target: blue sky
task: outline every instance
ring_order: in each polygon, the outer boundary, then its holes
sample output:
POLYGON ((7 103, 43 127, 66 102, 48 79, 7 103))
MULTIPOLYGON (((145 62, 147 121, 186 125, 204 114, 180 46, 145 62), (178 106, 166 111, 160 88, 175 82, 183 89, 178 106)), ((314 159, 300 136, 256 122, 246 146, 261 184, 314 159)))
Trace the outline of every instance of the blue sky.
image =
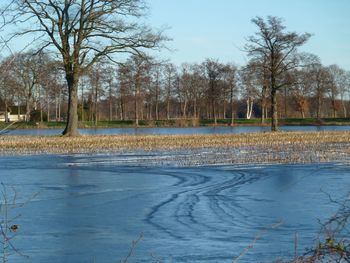
MULTIPOLYGON (((276 16, 283 18, 288 31, 295 31, 300 33, 307 32, 313 35, 307 44, 302 47, 302 51, 313 53, 319 56, 324 65, 337 64, 350 72, 350 0, 215 0, 146 0, 150 8, 147 23, 153 27, 160 28, 166 26, 171 27, 165 32, 173 40, 166 45, 176 51, 170 52, 165 50, 155 54, 164 59, 169 59, 176 64, 197 62, 201 62, 208 58, 216 58, 223 62, 232 62, 243 66, 248 59, 242 49, 246 43, 245 39, 256 31, 256 27, 251 23, 251 19, 257 16, 265 17, 269 15, 276 16)), ((12 43, 13 51, 21 50, 30 37, 12 43)))
POLYGON ((265 17, 269 15, 276 16, 283 18, 288 31, 305 32, 314 34, 307 44, 303 47, 302 51, 313 53, 319 56, 325 65, 336 64, 350 71, 350 0, 239 0, 149 0, 150 11, 148 21, 150 25, 158 27, 166 25, 170 27, 166 34, 173 39, 167 46, 177 51, 173 52, 162 51, 160 56, 169 58, 178 65, 184 62, 201 62, 206 58, 217 58, 222 62, 233 62, 239 65, 245 64, 247 58, 241 50, 245 43, 245 39, 256 31, 256 27, 249 21, 256 16, 265 17))

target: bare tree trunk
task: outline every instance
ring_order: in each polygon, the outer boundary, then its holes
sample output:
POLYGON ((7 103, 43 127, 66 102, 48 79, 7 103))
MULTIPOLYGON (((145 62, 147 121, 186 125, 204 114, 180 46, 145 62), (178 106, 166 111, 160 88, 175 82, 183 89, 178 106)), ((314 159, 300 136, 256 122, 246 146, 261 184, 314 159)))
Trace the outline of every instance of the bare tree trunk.
POLYGON ((206 108, 205 106, 206 109, 206 113, 207 119, 210 119, 210 110, 208 104, 206 108))
POLYGON ((134 100, 135 106, 134 104, 135 112, 135 125, 138 126, 139 126, 139 115, 138 100, 138 87, 136 87, 135 94, 135 102, 134 100))
POLYGON ((78 128, 78 112, 77 114, 78 98, 77 94, 78 86, 78 74, 76 73, 71 73, 66 76, 68 87, 69 92, 67 93, 69 94, 68 99, 68 106, 67 121, 65 129, 63 132, 63 135, 68 136, 77 136, 79 135, 78 128))
POLYGON ((143 120, 145 119, 144 116, 144 109, 145 111, 144 107, 143 100, 142 98, 139 98, 139 103, 140 103, 139 107, 140 111, 140 115, 139 119, 143 120))
POLYGON ((20 105, 18 102, 17 109, 17 113, 18 121, 20 121, 20 116, 21 114, 20 109, 20 105))
POLYGON ((152 108, 152 104, 146 104, 146 113, 147 111, 146 117, 148 120, 152 120, 153 119, 152 108))
POLYGON ((109 121, 111 122, 113 118, 113 110, 112 95, 112 80, 110 79, 108 80, 109 88, 109 121))
POLYGON ((156 120, 159 120, 159 102, 157 98, 155 108, 156 120))
POLYGON ((278 130, 278 109, 277 98, 276 94, 277 90, 276 89, 272 87, 271 92, 271 106, 272 118, 271 131, 273 131, 273 132, 278 130))
POLYGON ((216 109, 216 105, 214 100, 213 103, 213 113, 214 121, 214 125, 217 125, 217 120, 216 109))
POLYGON ((234 110, 233 95, 233 87, 231 87, 230 96, 231 113, 231 126, 235 125, 234 124, 234 110))
POLYGON ((47 122, 51 121, 50 120, 50 102, 49 97, 48 95, 47 102, 47 122))
POLYGON ((81 121, 84 122, 84 85, 84 84, 80 86, 82 86, 81 95, 81 121))
POLYGON ((197 118, 197 100, 195 97, 194 101, 193 110, 193 117, 196 118, 197 118))
POLYGON ((232 101, 231 103, 231 126, 235 125, 234 124, 234 105, 232 101))
POLYGON ((183 118, 186 118, 187 116, 186 112, 187 110, 187 100, 184 101, 183 110, 183 118))
POLYGON ((317 119, 323 118, 322 117, 321 111, 322 105, 322 98, 319 85, 317 87, 317 119))
POLYGON ((223 103, 223 119, 226 119, 226 100, 224 100, 223 103))
POLYGON ((7 100, 4 101, 5 107, 5 122, 9 122, 8 109, 8 105, 7 100))
POLYGON ((30 120, 30 103, 28 97, 26 100, 26 122, 29 122, 30 120))
POLYGON ((138 105, 136 97, 135 99, 135 125, 138 126, 139 126, 139 120, 138 109, 138 105))
POLYGON ((250 116, 250 106, 249 108, 250 104, 250 100, 248 96, 248 99, 246 101, 246 119, 250 119, 249 114, 250 116))
POLYGON ((57 123, 58 120, 58 100, 56 96, 55 101, 55 117, 57 123))
POLYGON ((266 117, 265 114, 265 107, 264 102, 262 102, 261 109, 261 124, 264 124, 265 122, 266 117))
POLYGON ((61 121, 61 94, 60 94, 58 106, 58 120, 61 121))
POLYGON ((113 110, 112 95, 111 85, 110 83, 109 98, 109 122, 111 122, 113 118, 113 110))
POLYGON ((285 85, 284 90, 284 118, 287 118, 287 88, 285 85))
POLYGON ((167 98, 167 120, 171 119, 170 118, 170 100, 171 99, 167 98))
POLYGON ((95 126, 97 126, 98 120, 98 95, 99 77, 96 81, 95 86, 96 84, 95 89, 95 114, 94 113, 95 117, 95 126))
POLYGON ((262 95, 261 102, 261 113, 262 111, 261 119, 261 123, 264 124, 265 122, 265 120, 267 117, 266 113, 265 115, 266 109, 266 94, 267 88, 264 84, 262 88, 262 92, 261 97, 262 95))
POLYGON ((246 118, 248 119, 251 119, 253 107, 253 101, 249 96, 246 102, 247 106, 246 118))
POLYGON ((342 97, 341 100, 343 111, 343 117, 346 118, 347 118, 347 111, 345 103, 342 97))
POLYGON ((58 120, 61 121, 61 94, 60 97, 58 101, 58 120))
POLYGON ((123 99, 121 96, 120 101, 120 118, 121 120, 125 120, 125 113, 123 99))
POLYGON ((113 106, 111 98, 109 101, 109 121, 111 122, 113 118, 113 106))
POLYGON ((120 116, 119 113, 120 115, 120 111, 119 104, 116 104, 115 109, 115 120, 118 120, 118 116, 120 116))
POLYGON ((39 95, 40 111, 40 123, 43 123, 43 110, 42 95, 42 88, 39 88, 39 95))
POLYGON ((336 106, 336 102, 334 96, 332 99, 333 116, 333 118, 336 118, 337 117, 336 106))

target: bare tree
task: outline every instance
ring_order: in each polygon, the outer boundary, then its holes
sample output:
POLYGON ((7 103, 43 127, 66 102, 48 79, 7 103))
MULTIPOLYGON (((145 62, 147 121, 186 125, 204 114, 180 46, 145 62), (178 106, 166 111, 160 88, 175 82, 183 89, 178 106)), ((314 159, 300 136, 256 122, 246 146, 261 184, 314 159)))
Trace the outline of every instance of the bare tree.
POLYGON ((220 94, 220 91, 218 83, 221 77, 222 77, 223 69, 223 65, 217 61, 211 59, 207 59, 204 63, 206 70, 208 81, 208 98, 210 102, 211 110, 212 114, 212 118, 214 118, 214 123, 217 124, 217 100, 220 94))
POLYGON ((43 121, 43 110, 46 110, 47 117, 47 121, 50 122, 51 111, 51 107, 55 102, 56 98, 56 94, 58 91, 61 92, 62 85, 60 85, 60 80, 63 78, 62 73, 63 73, 61 65, 58 61, 53 60, 49 55, 44 53, 40 55, 40 68, 39 68, 37 84, 39 86, 40 96, 39 100, 41 115, 41 121, 43 121))
POLYGON ((332 114, 335 119, 340 108, 340 106, 338 102, 338 98, 339 94, 340 86, 343 85, 343 78, 342 80, 343 74, 343 70, 336 65, 329 65, 331 66, 327 67, 327 71, 329 72, 330 79, 328 83, 328 87, 327 92, 329 97, 331 101, 331 106, 333 114, 332 114))
POLYGON ((26 122, 30 121, 30 114, 33 108, 36 109, 37 107, 37 103, 39 98, 37 98, 38 92, 37 90, 41 73, 43 69, 43 58, 42 54, 33 54, 33 52, 26 52, 28 53, 14 54, 7 59, 11 62, 10 70, 12 75, 16 78, 19 85, 19 91, 25 99, 26 109, 26 122))
POLYGON ((34 34, 40 37, 40 50, 53 45, 61 56, 65 72, 65 76, 69 90, 67 123, 63 134, 69 136, 78 135, 78 116, 77 112, 78 98, 77 94, 79 78, 93 65, 104 57, 116 62, 112 54, 121 53, 140 53, 143 48, 157 48, 164 38, 161 32, 154 33, 150 28, 137 22, 145 13, 146 7, 142 0, 66 0, 62 1, 44 0, 13 0, 10 6, 6 5, 5 16, 9 24, 24 24, 25 28, 20 29, 14 36, 21 36, 25 34, 34 34))
POLYGON ((150 98, 149 113, 150 119, 152 119, 152 107, 154 104, 154 108, 155 118, 157 120, 159 120, 159 111, 160 111, 159 107, 162 95, 163 95, 163 84, 162 86, 163 78, 163 66, 165 66, 161 63, 153 62, 151 68, 150 80, 149 84, 149 88, 148 90, 150 98))
POLYGON ((191 94, 190 95, 191 85, 191 75, 190 64, 185 63, 181 65, 181 72, 178 80, 177 91, 177 95, 180 102, 182 117, 185 118, 187 117, 188 108, 188 104, 190 100, 191 94))
POLYGON ((192 102, 193 108, 193 117, 195 118, 199 118, 200 114, 200 103, 204 96, 206 91, 207 85, 206 71, 204 66, 202 65, 196 64, 192 64, 191 68, 190 89, 190 97, 192 102))
POLYGON ((223 69, 223 79, 225 87, 229 94, 230 107, 231 115, 231 125, 234 125, 235 112, 234 103, 235 97, 237 96, 238 90, 236 83, 237 82, 237 78, 236 74, 237 70, 236 66, 235 66, 231 64, 226 64, 223 69))
POLYGON ((285 25, 284 27, 280 18, 269 16, 266 21, 260 17, 252 18, 252 22, 258 27, 258 31, 255 35, 248 38, 248 43, 245 47, 245 49, 251 57, 265 62, 260 65, 266 69, 268 73, 271 97, 272 124, 271 129, 273 131, 277 131, 278 121, 277 96, 276 95, 277 91, 283 87, 289 84, 284 76, 288 71, 298 67, 298 57, 296 52, 298 47, 304 44, 309 39, 310 34, 306 33, 302 34, 298 34, 294 32, 285 32, 285 25))
POLYGON ((348 100, 348 108, 350 105, 350 71, 346 71, 345 75, 346 83, 346 91, 348 98, 347 96, 348 100))
POLYGON ((253 111, 254 100, 258 97, 260 86, 260 81, 261 81, 260 77, 259 72, 256 67, 252 64, 248 64, 247 67, 244 68, 239 71, 240 75, 240 80, 243 87, 242 90, 242 95, 246 102, 246 119, 250 119, 252 115, 253 111))
POLYGON ((329 72, 325 69, 327 68, 323 67, 319 60, 311 66, 312 68, 310 69, 309 76, 312 80, 312 89, 311 94, 315 97, 316 101, 317 108, 316 111, 316 115, 317 119, 321 119, 323 115, 322 112, 324 100, 324 97, 330 82, 330 77, 329 72))
POLYGON ((87 105, 86 100, 86 96, 88 92, 89 82, 89 76, 87 75, 83 75, 85 76, 81 76, 79 84, 80 89, 81 109, 80 108, 81 121, 84 122, 88 116, 86 116, 87 105))
POLYGON ((269 78, 267 69, 266 64, 266 60, 261 60, 261 58, 256 58, 258 59, 251 59, 247 65, 246 66, 246 70, 249 72, 250 76, 249 78, 253 78, 251 82, 254 84, 256 91, 256 95, 260 98, 261 108, 261 123, 264 124, 266 119, 268 115, 268 104, 269 82, 269 78))
POLYGON ((200 102, 207 90, 208 85, 206 75, 206 71, 204 65, 194 64, 189 64, 185 63, 181 65, 181 73, 179 74, 178 83, 176 94, 179 101, 183 119, 190 116, 195 119, 199 118, 200 112, 200 102))
POLYGON ((4 118, 5 122, 7 122, 11 121, 8 114, 10 103, 15 100, 15 95, 17 95, 18 89, 17 90, 18 84, 16 78, 10 73, 9 69, 9 65, 12 62, 7 59, 7 60, 2 61, 0 65, 0 100, 3 102, 4 106, 4 118))
POLYGON ((312 83, 312 79, 310 79, 309 75, 309 71, 305 70, 301 70, 303 71, 295 71, 293 74, 294 79, 295 77, 295 81, 290 89, 294 100, 296 104, 297 108, 300 113, 302 118, 305 118, 305 115, 309 108, 308 99, 308 97, 311 93, 312 83))
POLYGON ((113 107, 115 99, 116 87, 116 69, 114 68, 110 65, 108 65, 104 70, 103 72, 105 81, 107 85, 108 95, 109 116, 109 121, 112 121, 113 119, 113 107))
POLYGON ((328 70, 330 74, 332 85, 329 86, 329 92, 332 103, 333 115, 333 117, 336 117, 336 113, 339 109, 341 105, 338 105, 337 100, 338 96, 340 97, 340 101, 343 112, 343 115, 346 119, 347 115, 347 112, 345 102, 345 96, 347 89, 347 84, 346 71, 341 68, 337 65, 332 65, 328 67, 328 70))
POLYGON ((151 59, 144 56, 133 55, 125 64, 120 67, 119 72, 119 77, 123 83, 122 85, 128 87, 134 98, 134 113, 135 125, 137 126, 139 125, 140 115, 142 119, 143 102, 143 98, 145 87, 149 85, 150 77, 150 69, 151 65, 150 60, 151 59))
POLYGON ((320 62, 318 57, 312 54, 307 53, 303 53, 300 57, 300 62, 303 66, 299 69, 296 69, 288 74, 288 78, 292 78, 292 84, 290 87, 290 91, 293 99, 296 105, 297 109, 300 113, 302 118, 305 118, 306 113, 309 111, 309 98, 311 95, 313 90, 313 86, 316 84, 317 80, 314 75, 315 73, 315 69, 320 62))
POLYGON ((170 118, 170 108, 171 98, 172 98, 175 91, 176 86, 176 82, 177 76, 178 78, 177 71, 175 65, 169 63, 164 66, 164 79, 165 98, 166 108, 166 114, 168 121, 170 118))
POLYGON ((100 118, 99 106, 99 102, 101 98, 104 94, 104 76, 103 67, 101 63, 96 63, 92 68, 88 75, 89 77, 90 84, 91 90, 91 96, 93 99, 93 117, 94 123, 97 127, 97 124, 100 118))
POLYGON ((118 105, 120 116, 120 120, 125 120, 126 118, 126 101, 129 96, 131 96, 132 88, 132 83, 130 73, 129 74, 130 71, 126 65, 124 65, 118 68, 118 77, 117 75, 118 81, 118 93, 119 97, 118 101, 118 105))

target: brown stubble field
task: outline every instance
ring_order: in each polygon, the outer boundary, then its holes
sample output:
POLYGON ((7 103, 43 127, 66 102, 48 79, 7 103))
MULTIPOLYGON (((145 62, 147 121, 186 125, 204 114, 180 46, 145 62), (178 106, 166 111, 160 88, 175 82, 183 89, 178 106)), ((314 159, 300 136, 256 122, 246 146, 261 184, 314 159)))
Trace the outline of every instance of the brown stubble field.
MULTIPOLYGON (((90 136, 84 135, 76 137, 46 136, 0 136, 0 155, 56 154, 67 154, 86 153, 90 154, 107 153, 115 153, 129 151, 167 151, 168 153, 181 151, 189 153, 193 152, 196 157, 199 153, 200 164, 208 164, 224 162, 235 163, 302 163, 335 161, 348 162, 350 158, 350 132, 286 132, 212 135, 108 135, 90 136)), ((185 158, 190 159, 191 153, 185 158)))

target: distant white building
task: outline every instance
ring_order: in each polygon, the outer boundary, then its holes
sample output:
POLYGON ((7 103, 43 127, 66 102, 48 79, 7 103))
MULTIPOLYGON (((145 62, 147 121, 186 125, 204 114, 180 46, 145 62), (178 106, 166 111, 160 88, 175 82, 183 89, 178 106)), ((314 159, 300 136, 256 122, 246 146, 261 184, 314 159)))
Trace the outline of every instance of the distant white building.
MULTIPOLYGON (((8 116, 7 114, 9 121, 13 122, 11 121, 21 121, 26 119, 26 115, 24 114, 15 114, 10 112, 12 111, 8 110, 8 116)), ((0 122, 5 122, 5 113, 6 112, 2 111, 0 113, 0 122)))

